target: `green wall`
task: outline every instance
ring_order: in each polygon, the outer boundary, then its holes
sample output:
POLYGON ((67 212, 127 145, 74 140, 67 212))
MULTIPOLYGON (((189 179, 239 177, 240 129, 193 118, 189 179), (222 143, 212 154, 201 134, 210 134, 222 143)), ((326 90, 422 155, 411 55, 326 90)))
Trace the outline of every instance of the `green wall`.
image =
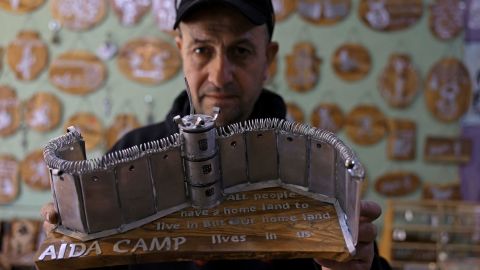
MULTIPOLYGON (((347 138, 343 129, 339 134, 345 142, 353 147, 367 168, 370 185, 365 198, 377 201, 384 205, 385 197, 376 193, 373 188, 373 179, 390 170, 406 170, 416 172, 424 181, 441 183, 457 180, 457 167, 452 165, 427 164, 423 159, 423 145, 427 135, 437 135, 456 136, 459 131, 458 123, 444 124, 434 119, 426 109, 422 90, 410 107, 400 110, 390 108, 381 97, 377 89, 377 78, 387 61, 390 54, 394 52, 404 52, 410 54, 423 79, 434 62, 446 56, 455 56, 462 59, 462 38, 458 37, 452 41, 445 42, 437 40, 430 32, 428 26, 428 11, 426 11, 420 21, 409 29, 390 33, 382 33, 371 30, 362 23, 357 15, 358 1, 354 0, 352 10, 347 18, 334 26, 316 26, 306 23, 296 14, 277 24, 274 37, 280 44, 278 71, 268 88, 280 94, 288 101, 294 102, 300 105, 308 121, 312 111, 317 104, 322 101, 338 103, 346 113, 359 103, 376 104, 387 117, 400 117, 415 120, 417 124, 417 157, 414 161, 400 162, 389 161, 386 157, 386 137, 379 143, 369 147, 355 145, 347 138), (285 63, 285 56, 292 51, 294 44, 299 41, 309 41, 316 45, 318 56, 322 58, 320 81, 313 91, 301 94, 289 90, 284 77, 285 63), (372 70, 366 78, 353 84, 341 80, 334 74, 330 64, 333 51, 345 41, 355 41, 363 44, 370 50, 373 61, 372 70)), ((44 71, 38 79, 32 82, 17 81, 12 73, 6 65, 6 56, 3 60, 4 67, 0 75, 0 84, 8 84, 15 87, 21 100, 26 100, 39 90, 53 92, 61 99, 64 105, 63 121, 78 111, 91 111, 101 118, 105 127, 110 126, 116 113, 135 113, 142 122, 146 123, 147 110, 144 101, 144 96, 151 95, 154 99, 156 121, 162 120, 175 96, 183 89, 183 79, 181 74, 166 82, 157 86, 146 86, 130 81, 121 75, 117 67, 115 59, 106 62, 109 71, 108 80, 104 88, 84 97, 74 96, 58 91, 48 80, 48 72, 44 71), (106 118, 103 108, 103 102, 109 91, 113 101, 113 113, 106 118)), ((49 44, 50 60, 70 49, 87 49, 93 52, 105 39, 108 32, 112 33, 113 40, 120 46, 131 38, 149 36, 156 36, 174 44, 171 36, 158 30, 154 24, 153 16, 150 12, 139 25, 129 28, 120 26, 111 9, 106 18, 98 27, 86 32, 72 32, 66 29, 61 30, 62 43, 58 45, 49 44)), ((41 32, 43 41, 48 41, 51 36, 47 26, 51 18, 48 2, 32 14, 24 15, 16 15, 0 9, 0 46, 4 47, 15 38, 18 31, 25 29, 31 29, 41 32)), ((0 218, 27 217, 38 218, 40 206, 52 199, 50 193, 34 191, 22 183, 20 197, 12 204, 0 206, 0 218)), ((24 134, 19 131, 10 137, 0 138, 0 154, 13 154, 20 161, 31 151, 43 147, 48 140, 64 133, 61 125, 50 133, 40 133, 30 130, 26 131, 29 146, 23 147, 21 142, 24 134)), ((106 149, 97 149, 89 154, 89 158, 100 156, 106 149)), ((420 190, 408 197, 420 199, 420 190)), ((380 226, 383 220, 378 220, 380 226)))

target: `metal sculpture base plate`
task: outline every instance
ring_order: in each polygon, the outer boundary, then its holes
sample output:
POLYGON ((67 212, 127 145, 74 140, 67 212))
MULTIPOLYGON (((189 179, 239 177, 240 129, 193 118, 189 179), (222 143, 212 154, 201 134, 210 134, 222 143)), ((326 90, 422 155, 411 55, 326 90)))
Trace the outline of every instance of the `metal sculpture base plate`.
POLYGON ((211 209, 197 209, 190 207, 154 221, 139 228, 120 234, 92 241, 84 242, 56 233, 51 233, 40 247, 36 255, 36 265, 40 270, 49 269, 78 269, 104 266, 149 263, 155 262, 199 259, 204 260, 227 259, 281 259, 318 257, 340 261, 346 261, 350 256, 351 246, 348 248, 348 235, 335 205, 315 200, 282 188, 268 188, 259 190, 236 193, 227 196, 221 204, 211 209))

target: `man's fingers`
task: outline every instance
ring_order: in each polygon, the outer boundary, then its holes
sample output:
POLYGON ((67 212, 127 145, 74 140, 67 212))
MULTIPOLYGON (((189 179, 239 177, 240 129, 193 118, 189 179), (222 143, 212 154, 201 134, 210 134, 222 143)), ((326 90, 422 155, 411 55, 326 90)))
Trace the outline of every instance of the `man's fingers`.
POLYGON ((358 242, 365 243, 369 243, 373 242, 376 238, 377 234, 377 226, 371 223, 360 223, 359 226, 358 238, 358 242))
POLYGON ((53 203, 46 203, 41 209, 41 215, 44 220, 45 221, 53 225, 57 223, 58 221, 58 217, 54 207, 53 203))
POLYGON ((360 220, 362 221, 371 222, 377 219, 381 215, 382 211, 380 205, 372 201, 363 201, 363 199, 360 203, 360 220))

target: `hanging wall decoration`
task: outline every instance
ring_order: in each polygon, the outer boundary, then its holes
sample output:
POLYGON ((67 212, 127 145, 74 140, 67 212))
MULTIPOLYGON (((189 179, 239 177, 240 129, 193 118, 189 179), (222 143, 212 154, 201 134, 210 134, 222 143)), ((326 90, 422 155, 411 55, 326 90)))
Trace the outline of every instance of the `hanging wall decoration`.
POLYGON ((103 85, 107 75, 107 69, 104 63, 95 55, 87 51, 81 50, 72 50, 62 54, 55 59, 50 66, 49 75, 50 82, 59 89, 70 94, 83 95, 90 93, 98 89, 103 85))
POLYGON ((470 161, 472 154, 472 150, 473 144, 471 140, 467 138, 460 137, 456 138, 436 136, 427 136, 424 146, 424 160, 432 162, 440 162, 467 163, 470 161))
POLYGON ((151 4, 151 0, 110 0, 110 4, 121 25, 124 26, 133 26, 137 24, 145 15, 150 9, 151 4))
POLYGON ((99 146, 103 141, 103 131, 104 133, 103 127, 100 121, 95 114, 87 112, 78 112, 71 116, 63 127, 65 131, 69 126, 74 126, 79 129, 85 141, 85 149, 89 150, 93 149, 99 146))
POLYGON ((422 190, 422 199, 431 200, 446 200, 450 201, 455 200, 462 200, 460 182, 453 182, 451 183, 438 184, 432 183, 424 183, 422 190))
POLYGON ((384 69, 379 78, 378 85, 381 95, 387 102, 391 106, 395 108, 404 108, 410 105, 418 92, 420 85, 420 77, 417 71, 412 64, 410 56, 405 54, 392 54, 387 65, 384 69))
POLYGON ((55 95, 51 93, 45 92, 36 92, 33 96, 26 101, 25 106, 25 121, 28 127, 36 131, 41 132, 45 132, 53 130, 60 122, 62 114, 62 107, 60 99, 55 95))
POLYGON ((442 40, 446 40, 451 39, 457 36, 463 30, 464 22, 464 6, 465 4, 463 0, 436 0, 430 7, 430 11, 429 23, 430 29, 434 36, 442 40))
POLYGON ((432 113, 435 118, 443 122, 450 122, 458 120, 468 109, 470 103, 472 88, 468 70, 462 62, 454 58, 444 58, 434 64, 428 75, 425 90, 425 99, 428 110, 432 113))
POLYGON ((21 105, 17 97, 16 91, 12 88, 6 85, 0 85, 0 137, 4 137, 13 134, 18 128, 20 124, 21 114, 21 105))
POLYGON ((176 13, 175 1, 169 0, 152 0, 152 10, 156 23, 157 27, 162 31, 173 35, 175 33, 173 29, 174 23, 175 23, 176 13))
POLYGON ((365 24, 374 30, 383 31, 389 31, 402 30, 407 28, 418 22, 423 13, 423 0, 361 0, 359 6, 359 16, 365 24))
POLYGON ((41 6, 46 1, 44 0, 0 0, 0 7, 8 11, 18 13, 28 13, 32 12, 41 6))
POLYGON ((5 252, 11 264, 16 265, 31 265, 34 260, 34 256, 38 246, 40 229, 40 222, 36 220, 22 219, 13 219, 10 224, 10 230, 6 237, 5 246, 5 252))
POLYGON ((287 112, 286 119, 290 121, 294 121, 300 123, 304 123, 304 114, 301 108, 295 103, 291 102, 288 102, 286 103, 287 107, 287 112))
POLYGON ((278 22, 285 20, 286 18, 296 10, 298 0, 272 0, 272 4, 274 9, 275 15, 275 20, 278 22))
POLYGON ((351 0, 298 0, 298 12, 301 17, 308 22, 318 25, 331 25, 336 23, 344 19, 350 13, 351 5, 351 0))
POLYGON ((18 176, 19 170, 19 165, 15 157, 8 155, 0 155, 0 204, 7 204, 13 202, 17 197, 19 193, 19 189, 20 189, 18 176))
POLYGON ((48 50, 47 46, 40 38, 40 33, 33 31, 21 31, 17 36, 15 40, 8 45, 7 50, 8 64, 18 80, 29 81, 36 79, 40 73, 44 70, 47 65, 48 57, 48 50))
POLYGON ((73 31, 83 31, 91 29, 103 20, 107 11, 107 5, 106 0, 51 0, 50 5, 52 16, 55 20, 59 21, 65 27, 73 31))
POLYGON ((411 172, 399 171, 395 171, 386 173, 378 177, 375 182, 375 189, 378 193, 388 197, 392 197, 403 196, 410 194, 416 191, 421 185, 421 181, 417 174, 411 172))
POLYGON ((405 119, 390 119, 387 121, 388 125, 388 136, 387 151, 387 155, 390 160, 414 160, 416 155, 416 123, 413 121, 405 119))
POLYGON ((385 136, 386 132, 386 119, 384 115, 376 106, 370 105, 359 105, 352 110, 347 116, 345 126, 347 136, 355 143, 362 145, 370 145, 374 144, 378 142, 385 136))
POLYGON ((181 61, 177 49, 168 43, 159 39, 149 38, 140 38, 129 41, 121 48, 117 59, 117 63, 120 70, 126 77, 137 82, 152 85, 161 83, 173 77, 180 70, 181 61))
POLYGON ((335 74, 345 81, 355 81, 363 79, 369 72, 371 68, 372 62, 369 51, 363 46, 359 44, 347 43, 337 48, 332 59, 332 64, 335 74))
POLYGON ((20 165, 20 176, 29 187, 35 190, 43 191, 51 189, 50 188, 49 171, 43 157, 43 149, 38 149, 28 154, 25 158, 20 165))
POLYGON ((132 130, 141 126, 136 116, 132 114, 120 114, 115 117, 112 125, 107 129, 106 133, 107 147, 110 148, 121 138, 127 133, 132 130))
POLYGON ((338 105, 334 103, 322 103, 318 105, 313 111, 311 115, 311 124, 315 127, 328 130, 335 133, 339 131, 343 127, 345 119, 344 118, 344 113, 338 105))
POLYGON ((319 79, 320 73, 320 65, 322 61, 316 54, 316 49, 314 45, 308 42, 300 42, 295 45, 292 53, 286 56, 286 79, 290 88, 298 92, 305 92, 313 89, 319 79))

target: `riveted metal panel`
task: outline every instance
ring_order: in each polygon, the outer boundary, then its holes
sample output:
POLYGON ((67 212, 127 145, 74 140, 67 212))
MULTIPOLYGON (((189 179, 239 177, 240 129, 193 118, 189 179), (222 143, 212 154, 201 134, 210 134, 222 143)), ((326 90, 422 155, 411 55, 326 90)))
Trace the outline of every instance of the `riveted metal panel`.
POLYGON ((122 213, 124 217, 124 222, 129 223, 147 217, 155 213, 154 188, 150 176, 150 172, 148 164, 148 160, 146 157, 122 164, 115 169, 118 181, 118 188, 122 213))
POLYGON ((274 130, 267 130, 263 131, 250 131, 245 134, 247 149, 247 158, 249 177, 249 182, 258 182, 268 180, 278 179, 278 154, 276 140, 276 134, 274 130))
POLYGON ((283 183, 292 184, 306 187, 308 186, 307 179, 307 163, 308 165, 307 138, 303 135, 297 135, 284 132, 280 132, 278 136, 279 170, 280 179, 281 179, 283 183))
POLYGON ((308 180, 309 184, 309 190, 318 193, 331 197, 335 197, 335 186, 336 188, 335 180, 336 182, 335 175, 336 165, 335 161, 336 157, 336 153, 335 149, 331 145, 312 139, 310 143, 310 161, 309 176, 308 180))
POLYGON ((234 186, 240 184, 248 182, 247 169, 246 148, 244 135, 243 133, 239 133, 228 137, 223 138, 219 138, 217 141, 220 149, 221 171, 223 182, 223 187, 226 188, 234 186))
POLYGON ((101 171, 86 173, 81 176, 81 183, 84 202, 86 219, 88 226, 89 233, 99 232, 100 231, 117 228, 122 224, 122 217, 116 185, 115 175, 113 170, 107 170, 105 171, 101 171), (104 217, 108 214, 108 218, 104 217))
POLYGON ((212 128, 208 131, 199 133, 189 132, 182 132, 182 137, 183 135, 185 144, 184 146, 184 151, 185 157, 189 160, 199 160, 206 159, 211 157, 215 154, 217 150, 216 141, 216 130, 212 128))
POLYGON ((156 198, 157 210, 165 209, 179 205, 188 201, 188 200, 185 188, 185 177, 183 169, 180 147, 178 147, 159 153, 154 154, 150 156, 151 171, 156 193, 156 198))

